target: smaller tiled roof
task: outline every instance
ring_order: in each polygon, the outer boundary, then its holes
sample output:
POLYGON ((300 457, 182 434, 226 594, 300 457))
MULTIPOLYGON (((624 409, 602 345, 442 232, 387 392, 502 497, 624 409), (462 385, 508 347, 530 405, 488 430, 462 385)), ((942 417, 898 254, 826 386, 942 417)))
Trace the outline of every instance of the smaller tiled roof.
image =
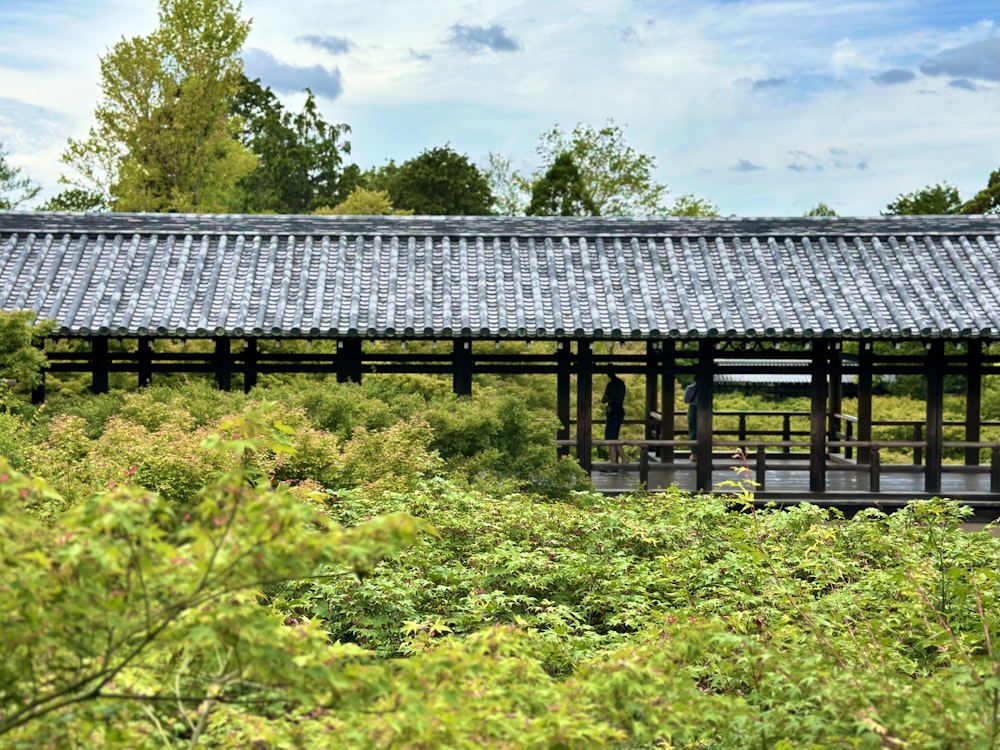
POLYGON ((30 309, 57 323, 59 335, 321 337, 642 338, 879 338, 1000 337, 1000 216, 837 218, 608 219, 467 217, 366 217, 84 214, 0 211, 0 310, 30 309))

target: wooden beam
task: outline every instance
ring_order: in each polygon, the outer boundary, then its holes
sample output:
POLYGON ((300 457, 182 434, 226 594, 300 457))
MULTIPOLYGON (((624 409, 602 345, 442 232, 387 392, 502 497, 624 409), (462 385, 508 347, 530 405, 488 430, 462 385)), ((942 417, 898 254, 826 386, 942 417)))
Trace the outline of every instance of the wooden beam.
POLYGON ((96 394, 107 393, 109 389, 109 364, 108 339, 104 337, 93 337, 86 340, 90 343, 91 351, 91 364, 92 380, 91 391, 96 394))
POLYGON ((454 339, 453 346, 453 392, 460 396, 471 396, 472 392, 473 361, 472 354, 472 343, 470 338, 454 339))
POLYGON ((712 490, 712 456, 715 348, 713 341, 703 340, 699 342, 698 359, 696 366, 695 380, 697 385, 697 446, 695 451, 697 463, 696 468, 696 490, 706 492, 712 490))
MULTIPOLYGON (((560 340, 557 344, 556 358, 557 362, 557 416, 560 424, 557 434, 557 440, 568 440, 570 436, 571 411, 570 407, 571 393, 571 374, 572 360, 570 340, 560 340)), ((560 446, 558 450, 559 455, 564 456, 569 454, 569 446, 560 446)))
POLYGON ((827 382, 830 375, 828 343, 824 341, 814 341, 812 345, 811 380, 809 487, 811 492, 824 492, 826 483, 826 428, 827 382))
MULTIPOLYGON (((869 443, 872 438, 872 420, 873 376, 874 354, 872 341, 861 341, 859 345, 859 358, 858 375, 857 440, 863 443, 869 443)), ((870 463, 871 455, 871 447, 860 447, 858 451, 858 461, 861 465, 870 463)))
POLYGON ((842 342, 838 341, 833 343, 829 355, 829 385, 828 412, 828 439, 832 441, 838 440, 841 426, 839 418, 835 415, 842 413, 843 393, 843 371, 842 342))
MULTIPOLYGON (((982 417, 983 348, 983 343, 978 340, 970 340, 966 342, 968 348, 966 359, 966 408, 965 421, 966 425, 965 438, 966 442, 980 442, 982 417)), ((979 465, 980 448, 970 448, 965 449, 965 464, 971 466, 979 465)))
MULTIPOLYGON (((676 362, 676 343, 672 340, 661 341, 661 400, 662 407, 660 411, 661 416, 660 437, 664 440, 671 440, 676 439, 674 413, 675 404, 676 362)), ((671 447, 663 447, 661 451, 661 462, 674 463, 675 448, 671 447)), ((691 450, 685 450, 685 456, 691 450)))
POLYGON ((213 337, 214 348, 213 361, 215 375, 216 387, 222 391, 230 391, 232 386, 233 360, 231 350, 231 339, 228 337, 213 337))
POLYGON ((243 366, 244 374, 244 393, 248 393, 257 385, 259 372, 258 367, 258 341, 256 338, 244 339, 244 362, 243 366))
POLYGON ((152 381, 152 340, 147 336, 140 336, 137 340, 137 366, 138 388, 148 387, 152 381))
POLYGON ((362 340, 358 338, 347 338, 337 340, 337 352, 336 363, 337 381, 341 383, 348 382, 360 383, 362 375, 362 340))
POLYGON ((944 344, 942 340, 935 340, 927 345, 925 364, 927 387, 926 420, 926 435, 927 447, 925 457, 925 491, 933 494, 941 491, 943 452, 944 373, 945 369, 944 344))
POLYGON ((592 342, 581 338, 577 343, 577 443, 576 450, 577 460, 581 467, 589 473, 592 469, 592 411, 593 389, 593 357, 592 342))

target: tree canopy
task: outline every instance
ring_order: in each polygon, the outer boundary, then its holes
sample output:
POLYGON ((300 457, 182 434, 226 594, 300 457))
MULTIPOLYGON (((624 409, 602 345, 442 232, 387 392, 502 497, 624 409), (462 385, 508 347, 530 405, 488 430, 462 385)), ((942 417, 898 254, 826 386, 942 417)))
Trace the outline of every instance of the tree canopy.
POLYGON ((159 25, 151 34, 121 40, 101 59, 102 97, 95 110, 95 122, 85 140, 71 140, 61 160, 76 173, 61 180, 76 192, 65 200, 118 210, 212 212, 229 210, 238 197, 236 185, 254 169, 258 160, 239 140, 229 109, 242 81, 240 52, 251 25, 239 17, 240 5, 232 0, 159 0, 159 25))
POLYGON ((920 190, 900 195, 888 205, 882 215, 943 215, 957 213, 962 205, 957 188, 946 182, 927 186, 920 190))
POLYGON ((351 129, 345 124, 330 124, 321 117, 313 92, 306 88, 306 100, 300 113, 293 114, 285 110, 270 88, 263 86, 259 79, 251 80, 244 78, 234 98, 232 112, 237 116, 241 127, 240 140, 258 159, 257 167, 241 180, 242 212, 307 213, 323 206, 331 206, 342 202, 354 186, 343 179, 343 155, 350 153, 350 143, 343 139, 351 129))
POLYGON ((563 153, 557 156, 552 165, 533 185, 531 200, 527 210, 527 215, 548 216, 592 216, 599 215, 598 207, 588 191, 580 171, 571 154, 563 153))
POLYGON ((964 214, 993 214, 1000 213, 1000 169, 992 171, 988 179, 987 186, 978 192, 961 206, 960 212, 964 214))
POLYGON ((27 176, 22 175, 20 168, 10 165, 7 160, 7 153, 0 142, 0 210, 11 210, 17 208, 37 195, 40 190, 39 186, 35 185, 27 176))
POLYGON ((392 160, 378 169, 370 170, 364 178, 369 189, 386 191, 397 209, 410 211, 419 215, 489 215, 495 202, 486 177, 466 155, 457 153, 450 145, 424 150, 420 155, 398 165, 392 160))

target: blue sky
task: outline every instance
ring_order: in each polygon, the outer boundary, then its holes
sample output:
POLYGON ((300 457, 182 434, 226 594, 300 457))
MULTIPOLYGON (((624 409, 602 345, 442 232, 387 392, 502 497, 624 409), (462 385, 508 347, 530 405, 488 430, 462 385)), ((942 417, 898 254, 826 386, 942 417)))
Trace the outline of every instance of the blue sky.
MULTIPOLYGON (((556 125, 619 123, 633 147, 656 157, 659 178, 676 194, 690 193, 713 200, 725 214, 795 216, 823 201, 843 215, 876 215, 897 195, 945 180, 970 197, 1000 164, 1000 9, 996 0, 488 0, 378 0, 243 0, 244 15, 254 21, 245 52, 246 71, 272 87, 289 108, 299 108, 304 85, 314 89, 325 119, 351 125, 352 159, 363 167, 408 158, 445 142, 483 166, 490 151, 506 155, 525 173, 535 169, 538 135, 556 125)), ((0 0, 0 138, 11 162, 43 186, 43 197, 58 191, 59 159, 67 138, 85 136, 99 93, 99 58, 118 38, 149 33, 156 24, 155 0, 0 0)))

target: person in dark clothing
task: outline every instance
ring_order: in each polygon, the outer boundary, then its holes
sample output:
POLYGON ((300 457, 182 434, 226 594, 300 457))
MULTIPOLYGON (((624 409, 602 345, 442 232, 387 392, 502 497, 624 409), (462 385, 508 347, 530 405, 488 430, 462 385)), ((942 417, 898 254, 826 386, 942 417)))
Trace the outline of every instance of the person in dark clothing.
MULTIPOLYGON (((625 417, 624 402, 626 394, 626 385, 615 373, 612 368, 608 368, 608 374, 609 381, 605 389, 602 401, 606 406, 605 440, 618 440, 621 426, 625 417)), ((622 446, 613 444, 609 449, 611 463, 625 462, 625 455, 622 446)))
MULTIPOLYGON (((692 383, 685 388, 684 395, 684 401, 687 406, 687 414, 688 432, 689 440, 697 440, 697 389, 695 383, 692 383)), ((690 460, 694 461, 696 458, 696 454, 693 449, 690 455, 690 460)))

